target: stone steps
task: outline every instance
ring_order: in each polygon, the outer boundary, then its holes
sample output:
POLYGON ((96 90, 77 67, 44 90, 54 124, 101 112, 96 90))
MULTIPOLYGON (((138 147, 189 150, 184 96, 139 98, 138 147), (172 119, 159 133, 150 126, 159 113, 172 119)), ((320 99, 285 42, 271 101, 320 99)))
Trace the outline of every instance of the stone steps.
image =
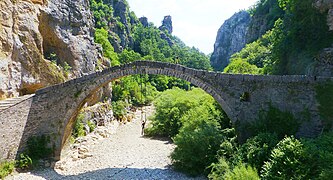
POLYGON ((35 95, 33 94, 29 94, 31 95, 26 95, 18 97, 11 98, 3 100, 0 101, 0 112, 8 108, 25 100, 30 98, 31 97, 35 95))

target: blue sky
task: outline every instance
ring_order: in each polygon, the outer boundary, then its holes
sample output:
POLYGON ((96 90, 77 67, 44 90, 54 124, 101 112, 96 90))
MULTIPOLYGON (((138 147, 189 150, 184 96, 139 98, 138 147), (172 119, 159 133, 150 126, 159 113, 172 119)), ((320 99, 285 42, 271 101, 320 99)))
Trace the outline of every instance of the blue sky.
POLYGON ((214 44, 218 30, 224 21, 240 10, 245 9, 255 4, 256 0, 127 0, 130 6, 130 9, 139 17, 144 16, 148 18, 149 22, 153 22, 157 27, 161 25, 164 15, 171 15, 173 23, 173 35, 177 36, 189 46, 198 48, 206 54, 211 53, 213 50, 214 44))

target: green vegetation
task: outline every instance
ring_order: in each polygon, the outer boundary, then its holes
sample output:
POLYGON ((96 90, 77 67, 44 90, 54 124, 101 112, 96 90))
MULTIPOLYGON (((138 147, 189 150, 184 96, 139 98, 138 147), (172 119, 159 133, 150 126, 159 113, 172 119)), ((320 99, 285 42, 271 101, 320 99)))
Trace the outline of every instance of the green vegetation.
POLYGON ((250 166, 248 166, 243 163, 236 165, 231 171, 227 171, 224 176, 224 179, 229 180, 258 180, 260 179, 256 170, 250 166))
POLYGON ((293 137, 286 137, 278 143, 276 147, 272 150, 269 161, 265 162, 265 163, 262 169, 261 176, 264 179, 273 179, 279 177, 282 179, 308 179, 307 176, 309 170, 305 163, 307 157, 304 148, 303 144, 298 140, 293 137))
POLYGON ((109 43, 108 37, 108 33, 105 29, 101 28, 102 29, 96 29, 95 34, 95 42, 101 44, 103 49, 104 56, 108 58, 111 62, 112 67, 113 66, 115 65, 119 65, 119 63, 117 53, 114 52, 114 49, 110 42, 109 43))
POLYGON ((263 69, 262 73, 267 74, 306 74, 313 64, 315 58, 323 48, 330 46, 333 39, 333 33, 329 31, 326 21, 327 12, 321 12, 313 6, 313 0, 260 0, 251 11, 254 17, 264 17, 270 30, 266 32, 263 36, 251 43, 246 45, 244 49, 234 55, 232 59, 242 60, 263 69))
POLYGON ((19 156, 19 158, 16 163, 16 166, 21 169, 27 169, 31 167, 32 165, 32 159, 27 155, 23 153, 22 152, 19 156))
POLYGON ((199 89, 195 88, 190 91, 185 91, 178 88, 164 91, 154 102, 156 109, 156 113, 152 119, 152 125, 145 132, 150 136, 167 136, 171 137, 177 146, 171 156, 175 168, 191 175, 197 175, 205 172, 206 174, 210 171, 206 167, 216 160, 216 153, 221 143, 228 136, 221 129, 230 128, 230 122, 222 112, 222 111, 213 98, 199 89))
POLYGON ((242 74, 259 74, 260 70, 258 67, 240 59, 235 59, 230 62, 230 63, 224 70, 225 73, 242 74))
POLYGON ((6 162, 0 162, 0 179, 3 179, 11 173, 12 173, 14 169, 15 163, 14 161, 10 162, 4 161, 6 162))
POLYGON ((259 118, 256 122, 249 125, 249 124, 243 125, 247 127, 241 127, 250 129, 252 134, 265 133, 275 133, 278 137, 280 139, 284 137, 286 135, 291 136, 289 135, 294 135, 297 131, 299 127, 299 123, 290 112, 286 111, 286 112, 281 111, 277 108, 276 108, 271 105, 270 106, 267 112, 262 112, 259 117, 259 118))
POLYGON ((171 155, 173 166, 178 170, 193 176, 204 174, 208 174, 209 179, 260 179, 259 176, 263 179, 324 179, 332 176, 333 164, 333 133, 325 134, 315 139, 299 139, 293 138, 299 126, 298 122, 291 113, 281 111, 274 107, 270 106, 269 111, 261 115, 258 123, 248 124, 245 127, 251 131, 252 137, 242 144, 237 141, 237 137, 235 131, 231 126, 230 121, 224 116, 223 112, 212 98, 201 90, 195 88, 191 91, 187 91, 177 88, 162 92, 154 102, 156 109, 156 114, 151 118, 152 123, 145 132, 150 136, 166 136, 171 137, 176 146, 175 150, 171 155))
POLYGON ((327 84, 318 85, 316 88, 316 98, 319 103, 320 103, 319 110, 320 114, 324 121, 324 126, 325 130, 329 130, 332 128, 333 110, 333 94, 330 92, 333 92, 333 83, 325 83, 327 84))
POLYGON ((72 131, 72 135, 74 138, 81 137, 86 135, 86 133, 84 129, 84 125, 83 122, 84 118, 84 114, 82 113, 80 113, 77 117, 77 118, 75 122, 74 127, 72 131))
POLYGON ((48 158, 52 155, 53 151, 53 147, 50 147, 49 142, 50 144, 50 137, 45 135, 40 135, 42 136, 38 136, 30 137, 27 142, 27 148, 26 155, 30 157, 31 158, 33 163, 37 162, 36 161, 36 160, 48 158))
POLYGON ((33 136, 29 138, 27 142, 27 146, 24 152, 20 154, 18 159, 16 162, 16 167, 23 169, 36 168, 39 164, 39 160, 42 160, 49 159, 52 155, 54 151, 54 147, 50 144, 50 136, 42 135, 40 136, 33 136))

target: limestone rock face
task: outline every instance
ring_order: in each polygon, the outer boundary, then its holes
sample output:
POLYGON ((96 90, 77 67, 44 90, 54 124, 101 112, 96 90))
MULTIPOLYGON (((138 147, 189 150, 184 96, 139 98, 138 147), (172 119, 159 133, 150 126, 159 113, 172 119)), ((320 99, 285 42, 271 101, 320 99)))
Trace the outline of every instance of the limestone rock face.
POLYGON ((47 58, 51 54, 56 54, 58 63, 63 65, 65 62, 71 66, 76 77, 94 71, 96 63, 98 58, 101 58, 97 47, 94 42, 93 36, 94 30, 93 18, 89 8, 89 0, 80 0, 76 1, 66 0, 49 0, 47 7, 41 8, 41 12, 39 17, 40 23, 39 28, 40 32, 43 37, 43 51, 47 58))
POLYGON ((314 4, 315 6, 316 7, 322 12, 328 11, 327 19, 327 23, 329 27, 329 30, 332 31, 333 29, 333 0, 316 0, 314 4))
POLYGON ((89 8, 89 0, 72 1, 68 0, 51 0, 47 2, 44 0, 19 0, 15 1, 9 0, 1 0, 0 5, 0 99, 15 96, 33 93, 38 89, 43 87, 62 82, 66 79, 59 66, 64 65, 65 62, 72 67, 74 77, 81 76, 82 74, 92 72, 96 63, 97 58, 101 57, 99 48, 93 43, 93 30, 92 17, 89 8), (55 55, 58 66, 48 60, 46 60, 51 54, 55 55))
POLYGON ((149 26, 148 19, 147 17, 140 17, 139 20, 141 24, 145 27, 148 27, 149 26))
POLYGON ((166 31, 170 34, 172 34, 173 30, 172 21, 172 19, 170 15, 166 16, 165 16, 162 22, 162 25, 158 28, 163 31, 164 30, 168 30, 166 31))
POLYGON ((108 23, 109 32, 111 43, 114 48, 115 52, 120 52, 124 50, 124 49, 128 47, 132 47, 134 43, 133 39, 130 34, 131 34, 131 25, 134 24, 139 23, 131 16, 130 15, 129 7, 126 0, 106 0, 103 2, 109 6, 113 7, 113 14, 114 18, 109 22, 108 23))
POLYGON ((225 21, 218 31, 216 41, 214 45, 214 51, 212 55, 210 60, 212 65, 214 69, 219 70, 223 70, 229 63, 230 56, 235 53, 241 50, 245 46, 246 42, 246 36, 251 18, 249 13, 245 11, 241 11, 234 14, 232 17, 225 21))

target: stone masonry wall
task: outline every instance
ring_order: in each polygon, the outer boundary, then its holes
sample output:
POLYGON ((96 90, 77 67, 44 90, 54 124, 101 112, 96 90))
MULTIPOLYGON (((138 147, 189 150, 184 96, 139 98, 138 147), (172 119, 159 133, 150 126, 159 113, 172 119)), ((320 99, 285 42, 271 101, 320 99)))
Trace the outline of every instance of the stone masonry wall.
POLYGON ((32 97, 28 99, 24 100, 23 101, 0 112, 0 161, 4 159, 11 159, 9 160, 15 159, 18 149, 28 117, 29 112, 32 101, 32 97))

